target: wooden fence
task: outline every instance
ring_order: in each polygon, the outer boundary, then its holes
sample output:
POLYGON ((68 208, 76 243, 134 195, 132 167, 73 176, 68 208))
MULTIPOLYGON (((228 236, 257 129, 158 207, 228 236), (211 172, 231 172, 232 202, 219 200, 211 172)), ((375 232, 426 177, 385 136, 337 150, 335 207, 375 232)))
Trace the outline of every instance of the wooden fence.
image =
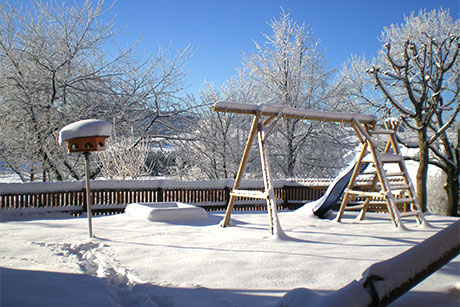
MULTIPOLYGON (((91 182, 90 196, 93 210, 95 214, 109 214, 123 212, 127 204, 139 202, 182 202, 202 207, 209 211, 225 210, 233 184, 233 180, 209 181, 181 181, 159 180, 129 181, 96 181, 91 182)), ((85 210, 85 190, 83 181, 55 183, 46 183, 0 184, 0 210, 5 213, 9 210, 64 211, 79 214, 85 210)), ((295 181, 279 180, 274 183, 277 202, 279 210, 295 210, 307 202, 320 198, 324 193, 332 180, 326 179, 309 179, 295 181)), ((235 204, 235 210, 266 210, 266 201, 246 198, 239 198, 235 204)), ((256 190, 262 190, 263 181, 247 181, 242 184, 245 189, 256 190)), ((372 211, 384 211, 385 208, 377 207, 372 211)), ((365 190, 368 183, 362 181, 362 185, 365 190)))

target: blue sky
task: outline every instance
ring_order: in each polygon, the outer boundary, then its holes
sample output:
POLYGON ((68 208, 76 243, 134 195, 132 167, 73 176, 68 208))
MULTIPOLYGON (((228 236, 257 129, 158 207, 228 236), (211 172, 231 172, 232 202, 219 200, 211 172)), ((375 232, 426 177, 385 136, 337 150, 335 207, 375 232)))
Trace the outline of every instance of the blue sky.
POLYGON ((156 52, 159 45, 166 47, 171 43, 180 50, 189 44, 197 50, 188 67, 190 71, 189 78, 192 93, 196 94, 205 79, 220 85, 235 74, 235 67, 240 67, 242 51, 248 53, 255 49, 253 40, 263 43, 262 33, 271 33, 267 22, 274 17, 279 18, 281 5, 299 23, 304 23, 310 26, 321 42, 320 46, 325 50, 325 55, 332 67, 339 68, 352 53, 372 57, 380 47, 378 38, 384 26, 403 22, 404 15, 409 15, 412 10, 417 12, 421 9, 431 10, 440 7, 449 8, 452 16, 458 19, 460 0, 320 0, 189 0, 118 0, 110 14, 116 14, 117 25, 128 25, 123 35, 118 38, 122 41, 133 42, 142 34, 141 48, 156 52))
MULTIPOLYGON (((128 27, 118 36, 117 43, 121 45, 133 43, 142 35, 138 51, 147 50, 155 54, 159 46, 166 47, 171 44, 180 50, 189 45, 197 52, 188 65, 190 92, 196 95, 204 80, 213 82, 218 86, 236 74, 235 67, 240 67, 242 52, 251 53, 254 49, 253 39, 260 43, 265 42, 261 33, 271 33, 267 23, 273 18, 279 18, 282 6, 299 23, 308 24, 318 38, 331 67, 339 69, 351 54, 365 55, 371 58, 381 46, 378 39, 384 26, 403 22, 404 15, 409 15, 411 11, 428 10, 442 7, 450 9, 451 15, 456 19, 460 18, 459 12, 460 0, 118 0, 106 17, 116 16, 116 25, 128 27)), ((112 0, 106 0, 106 5, 112 4, 112 0)), ((26 4, 28 0, 17 0, 26 4)), ((84 0, 74 0, 80 2, 84 0)))

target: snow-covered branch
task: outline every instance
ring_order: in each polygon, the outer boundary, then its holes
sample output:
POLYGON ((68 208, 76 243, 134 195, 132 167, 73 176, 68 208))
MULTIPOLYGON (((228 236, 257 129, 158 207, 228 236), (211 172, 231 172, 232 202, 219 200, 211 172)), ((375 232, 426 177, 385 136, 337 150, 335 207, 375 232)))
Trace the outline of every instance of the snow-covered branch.
POLYGON ((374 67, 372 69, 367 72, 372 73, 370 74, 374 75, 377 86, 380 88, 386 97, 396 109, 397 109, 403 114, 411 117, 415 117, 415 113, 414 113, 410 110, 402 105, 398 101, 390 92, 386 87, 381 79, 379 75, 379 69, 378 69, 374 67))
POLYGON ((453 112, 448 121, 438 129, 434 131, 437 132, 429 139, 428 143, 430 144, 434 143, 439 136, 444 133, 445 133, 446 130, 451 127, 451 126, 455 121, 457 117, 457 116, 460 112, 460 104, 458 104, 456 108, 453 112))

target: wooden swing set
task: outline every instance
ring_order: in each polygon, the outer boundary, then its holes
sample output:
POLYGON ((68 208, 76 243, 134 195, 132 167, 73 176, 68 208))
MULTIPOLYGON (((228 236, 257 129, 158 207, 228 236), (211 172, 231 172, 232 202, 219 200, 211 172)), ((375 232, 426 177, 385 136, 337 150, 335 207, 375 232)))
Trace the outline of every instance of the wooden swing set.
POLYGON ((266 200, 271 234, 277 234, 282 233, 277 214, 276 200, 270 168, 268 148, 265 144, 268 137, 276 126, 280 119, 289 118, 304 120, 316 120, 324 122, 337 122, 350 124, 362 144, 362 148, 350 180, 342 198, 342 201, 336 219, 339 223, 343 215, 345 209, 361 210, 358 216, 358 220, 363 220, 368 208, 371 204, 385 205, 395 228, 405 228, 400 218, 410 216, 415 216, 419 224, 427 223, 415 197, 415 191, 399 148, 399 144, 395 136, 399 124, 397 120, 393 119, 386 120, 383 129, 377 127, 377 118, 371 115, 336 112, 327 112, 264 104, 258 105, 227 102, 216 102, 212 108, 215 112, 248 114, 253 116, 253 120, 230 197, 227 207, 225 216, 221 224, 222 228, 230 225, 230 219, 235 201, 238 197, 244 197, 266 200), (252 145, 257 136, 264 183, 264 191, 243 190, 239 189, 252 145), (356 181, 362 163, 371 163, 375 169, 371 182, 371 190, 363 191, 357 187, 356 181), (383 151, 379 150, 374 139, 376 135, 388 135, 388 141, 383 151), (396 172, 391 172, 384 169, 384 164, 394 164, 400 169, 396 172), (360 204, 350 203, 351 197, 358 197, 364 200, 360 204), (390 184, 389 178, 402 179, 403 184, 390 184), (401 205, 407 208, 406 212, 400 212, 401 205), (375 199, 384 199, 379 201, 375 199))

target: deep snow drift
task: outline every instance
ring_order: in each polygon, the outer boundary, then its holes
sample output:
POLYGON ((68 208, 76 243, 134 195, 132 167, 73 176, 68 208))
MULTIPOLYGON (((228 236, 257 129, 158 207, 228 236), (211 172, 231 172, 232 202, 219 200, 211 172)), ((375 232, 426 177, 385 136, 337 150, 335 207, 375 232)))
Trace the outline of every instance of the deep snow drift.
MULTIPOLYGON (((67 218, 45 215, 38 219, 26 217, 21 220, 5 221, 0 223, 1 306, 239 306, 275 306, 288 291, 301 287, 322 295, 329 294, 361 278, 364 270, 374 263, 390 258, 406 250, 450 225, 459 219, 449 217, 426 216, 434 229, 417 227, 413 218, 403 219, 410 231, 396 231, 387 214, 367 214, 365 220, 358 223, 354 221, 355 214, 346 213, 341 223, 316 218, 306 209, 296 212, 279 212, 279 218, 288 239, 284 240, 270 238, 267 213, 232 213, 233 226, 225 228, 218 227, 224 213, 208 213, 208 219, 189 221, 156 222, 132 218, 127 214, 93 217, 93 231, 96 237, 88 240, 87 218, 67 218)), ((394 302, 392 306, 459 306, 460 257, 457 257, 404 296, 394 302)))

